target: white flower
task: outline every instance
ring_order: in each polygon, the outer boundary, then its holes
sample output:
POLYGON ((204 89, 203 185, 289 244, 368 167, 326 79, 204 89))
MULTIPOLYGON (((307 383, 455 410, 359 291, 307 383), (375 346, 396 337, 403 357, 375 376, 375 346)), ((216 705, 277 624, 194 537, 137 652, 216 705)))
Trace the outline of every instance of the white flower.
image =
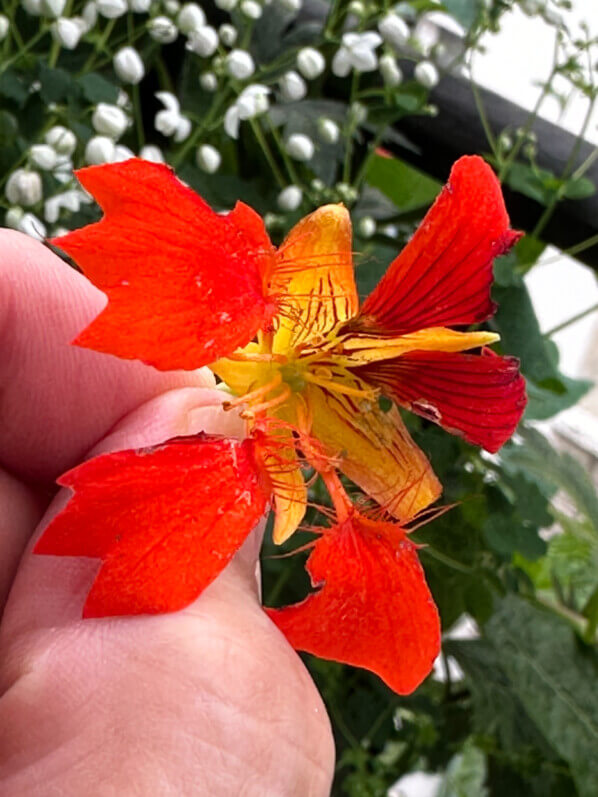
POLYGON ((85 150, 84 158, 86 163, 93 165, 112 162, 115 152, 115 145, 113 140, 106 136, 93 136, 87 143, 85 150))
POLYGON ((299 161, 308 161, 313 157, 314 151, 314 143, 307 135, 300 133, 297 133, 290 135, 285 144, 286 151, 291 157, 299 161))
POLYGON ((237 140, 239 133, 240 117, 239 110, 236 104, 232 104, 227 110, 225 114, 223 124, 225 132, 228 136, 237 140))
POLYGON ((214 0, 216 6, 221 9, 226 11, 230 11, 234 9, 237 4, 237 0, 214 0))
POLYGON ((402 72, 396 61, 395 57, 389 54, 385 54, 380 59, 379 66, 382 77, 385 84, 390 87, 396 87, 402 82, 403 78, 402 72))
POLYGON ((175 141, 181 141, 188 137, 191 130, 191 124, 188 118, 181 115, 179 102, 173 94, 165 91, 155 93, 156 98, 161 101, 165 109, 157 113, 155 117, 154 124, 156 129, 165 136, 169 137, 173 136, 175 141))
POLYGON ((78 212, 82 203, 87 204, 91 203, 92 199, 86 192, 76 188, 68 190, 56 195, 45 201, 44 206, 44 217, 47 222, 51 224, 55 223, 59 218, 61 210, 65 209, 73 213, 78 212))
POLYGON ((339 77, 346 77, 352 69, 358 72, 366 72, 375 70, 377 66, 377 58, 375 50, 381 43, 383 39, 376 33, 371 31, 363 33, 345 33, 342 38, 342 45, 336 53, 332 62, 332 72, 339 77))
POLYGON ((186 48, 204 58, 209 57, 214 54, 218 46, 218 35, 215 29, 209 25, 204 25, 195 30, 191 31, 186 44, 186 48))
POLYGON ((218 85, 218 81, 216 75, 212 72, 208 71, 200 75, 199 82, 204 91, 213 92, 217 91, 218 85))
POLYGON ((156 163, 163 163, 165 160, 164 156, 160 148, 154 145, 146 145, 139 151, 139 157, 145 160, 156 163))
POLYGON ((44 240, 47 234, 46 227, 38 217, 31 213, 25 213, 18 224, 18 230, 38 240, 44 240))
POLYGON ((326 143, 330 144, 334 144, 338 141, 340 134, 339 126, 331 119, 322 117, 317 122, 319 137, 326 143))
POLYGON ((5 14, 0 14, 0 41, 4 40, 8 32, 10 23, 8 18, 5 14))
POLYGON ((298 69, 302 73, 304 77, 310 80, 317 78, 325 70, 325 58, 319 51, 312 47, 305 47, 298 52, 296 61, 298 69))
POLYGON ((150 9, 152 4, 152 0, 128 0, 128 4, 131 11, 135 13, 147 13, 150 9))
POLYGON ((221 41, 224 45, 228 47, 232 47, 235 43, 238 37, 238 33, 235 27, 231 24, 225 23, 220 26, 218 30, 219 36, 221 41))
POLYGON ((68 156, 73 153, 77 145, 77 140, 75 134, 64 126, 56 125, 49 129, 46 133, 44 137, 45 142, 49 145, 59 154, 68 156))
POLYGON ((531 16, 535 15, 542 9, 543 5, 539 0, 523 0, 520 4, 521 9, 526 15, 531 16))
POLYGON ((347 203, 351 203, 356 200, 357 196, 357 191, 354 187, 349 184, 345 182, 340 182, 336 184, 336 190, 340 198, 347 203))
POLYGON ((70 182, 72 178, 73 163, 71 158, 67 155, 58 153, 55 168, 53 172, 54 177, 61 182, 70 182))
POLYGON ((92 124, 95 130, 100 134, 108 136, 116 140, 120 138, 128 127, 129 121, 127 116, 122 109, 117 106, 106 103, 99 103, 95 109, 92 116, 92 124))
POLYGON ((407 42, 410 36, 410 30, 406 22, 396 14, 391 12, 386 15, 379 21, 378 26, 379 31, 385 41, 397 50, 403 47, 407 42))
POLYGON ((366 121, 368 113, 367 108, 364 104, 358 101, 354 101, 349 108, 349 113, 350 119, 352 124, 357 125, 361 125, 366 121))
POLYGON ((248 52, 240 49, 235 49, 230 52, 226 58, 226 67, 230 76, 238 80, 243 80, 248 78, 255 72, 255 65, 252 57, 248 52))
POLYGON ((57 153, 52 147, 47 144, 36 144, 31 147, 29 153, 30 159, 34 165, 43 170, 51 170, 55 168, 57 160, 57 153))
POLYGON ((287 101, 298 101, 305 97, 307 90, 307 85, 301 76, 296 71, 292 70, 287 72, 280 78, 279 83, 280 88, 283 99, 287 101))
POLYGON ((118 143, 115 147, 113 162, 120 162, 128 160, 135 157, 134 152, 130 148, 126 146, 118 143))
POLYGON ((196 163, 203 171, 209 174, 212 174, 216 172, 220 166, 221 162, 221 156, 218 150, 214 147, 210 145, 205 144, 198 147, 196 154, 196 163))
POLYGON ((151 38, 160 43, 165 44, 171 43, 175 41, 178 35, 178 31, 176 26, 172 20, 165 16, 157 16, 149 21, 147 24, 148 31, 151 38))
POLYGON ((302 0, 278 0, 278 4, 284 8, 290 11, 294 12, 298 12, 302 7, 302 0))
POLYGON ((6 212, 4 222, 6 227, 14 229, 19 229, 19 225, 24 215, 23 209, 17 206, 9 208, 6 212))
POLYGON ((84 27, 83 20, 75 18, 58 18, 51 26, 52 37, 65 49, 72 50, 76 48, 82 35, 85 31, 84 27))
POLYGON ((366 238, 371 238, 375 234, 376 228, 376 224, 374 220, 371 216, 364 216, 359 222, 357 226, 357 230, 361 237, 366 238))
POLYGON ((277 199, 277 203, 280 209, 284 211, 294 211, 300 206, 303 196, 302 191, 297 185, 289 185, 280 192, 277 199))
POLYGON ((178 0, 163 0, 163 4, 165 12, 171 16, 175 16, 180 11, 181 5, 178 0))
POLYGON ((416 65, 414 72, 415 79, 422 85, 427 88, 433 88, 439 83, 439 75, 435 65, 428 61, 422 61, 416 65))
POLYGON ((187 35, 193 31, 198 29, 206 24, 206 17, 204 12, 200 6, 196 3, 191 2, 183 5, 178 13, 176 21, 179 29, 183 34, 187 35))
POLYGON ((55 18, 61 17, 66 4, 66 0, 41 0, 41 10, 43 15, 55 18))
POLYGON ((97 8, 100 15, 110 19, 115 19, 124 15, 127 11, 127 4, 126 0, 96 0, 97 8))
POLYGON ((84 5, 81 16, 85 26, 85 32, 89 31, 96 25, 98 14, 97 6, 95 0, 90 0, 84 5))
POLYGON ((33 16, 40 16, 42 12, 41 5, 41 0, 22 0, 22 5, 25 11, 29 14, 33 16))
POLYGON ((262 15, 262 9, 260 5, 254 0, 242 0, 240 7, 241 11, 248 19, 255 20, 259 19, 262 15))
POLYGON ((267 86, 260 84, 251 84, 244 89, 239 96, 234 104, 228 108, 224 118, 224 130, 230 137, 236 139, 238 135, 240 121, 256 117, 269 109, 269 99, 268 97, 270 90, 267 86))
POLYGON ((42 183, 40 175, 35 171, 23 168, 19 168, 10 175, 5 186, 5 193, 8 200, 11 204, 19 205, 27 207, 37 204, 42 198, 42 183))
POLYGON ((145 70, 143 62, 135 49, 129 46, 125 46, 116 53, 113 60, 113 66, 117 75, 124 83, 135 84, 139 83, 145 74, 145 70))

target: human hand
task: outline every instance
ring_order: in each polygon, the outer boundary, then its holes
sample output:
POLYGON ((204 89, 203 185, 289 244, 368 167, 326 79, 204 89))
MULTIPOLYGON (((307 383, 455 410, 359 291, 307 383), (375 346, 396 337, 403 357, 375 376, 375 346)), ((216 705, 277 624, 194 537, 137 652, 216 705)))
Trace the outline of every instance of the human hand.
POLYGON ((332 736, 323 704, 302 663, 260 607, 255 567, 262 535, 256 530, 220 577, 187 610, 162 616, 80 620, 81 608, 98 566, 94 560, 30 555, 31 541, 68 500, 68 490, 55 494, 54 479, 90 454, 157 443, 172 437, 201 431, 229 434, 239 431, 237 418, 221 411, 221 398, 206 372, 162 373, 140 364, 69 346, 68 342, 96 316, 104 301, 102 294, 40 244, 17 233, 0 230, 0 610, 12 582, 12 588, 0 628, 0 777, 5 794, 26 797, 60 795, 247 795, 328 795, 334 760, 332 736))

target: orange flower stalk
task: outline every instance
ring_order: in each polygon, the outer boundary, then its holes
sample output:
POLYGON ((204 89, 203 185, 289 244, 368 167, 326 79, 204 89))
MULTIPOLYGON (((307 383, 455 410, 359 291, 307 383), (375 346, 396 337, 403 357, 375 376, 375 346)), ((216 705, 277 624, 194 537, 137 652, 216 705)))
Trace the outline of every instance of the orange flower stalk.
POLYGON ((497 179, 483 160, 463 157, 416 234, 360 309, 354 280, 349 212, 340 204, 320 208, 297 225, 277 251, 257 214, 241 202, 226 216, 216 214, 164 166, 136 160, 81 170, 77 177, 104 209, 103 220, 55 241, 108 296, 108 306, 74 343, 127 358, 138 358, 163 370, 211 365, 236 397, 229 405, 243 405, 251 436, 243 443, 205 436, 170 442, 150 450, 101 456, 68 473, 61 482, 75 490, 75 497, 48 528, 35 549, 38 553, 101 557, 103 564, 84 609, 85 616, 170 611, 188 604, 220 573, 272 499, 276 513, 274 536, 278 543, 288 538, 301 522, 307 500, 300 459, 317 449, 327 464, 316 466, 329 487, 336 507, 336 521, 316 542, 307 566, 317 591, 298 606, 270 614, 296 647, 373 669, 398 691, 411 691, 428 672, 439 645, 438 618, 413 546, 402 526, 436 499, 442 490, 425 457, 409 437, 396 406, 385 414, 377 405, 381 394, 493 452, 511 435, 523 411, 526 393, 515 359, 497 356, 485 347, 498 338, 492 333, 454 330, 487 319, 495 309, 490 300, 492 260, 514 242, 497 179), (330 463, 336 465, 398 522, 368 520, 349 504, 330 463))

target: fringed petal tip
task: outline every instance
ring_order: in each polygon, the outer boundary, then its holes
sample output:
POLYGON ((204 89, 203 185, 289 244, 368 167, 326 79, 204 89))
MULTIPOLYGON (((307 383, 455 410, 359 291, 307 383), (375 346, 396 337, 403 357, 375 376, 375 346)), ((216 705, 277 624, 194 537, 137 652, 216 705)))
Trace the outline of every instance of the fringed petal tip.
POLYGON ((368 520, 355 513, 350 519, 325 531, 315 544, 306 566, 313 586, 319 588, 302 602, 282 609, 266 609, 268 614, 294 648, 327 659, 365 668, 375 673, 397 694, 410 694, 430 672, 440 648, 440 625, 438 613, 426 583, 415 545, 408 539, 403 529, 393 524, 368 520))
POLYGON ((65 508, 48 526, 34 548, 36 554, 100 558, 102 563, 86 601, 82 616, 91 617, 164 613, 179 610, 195 600, 225 567, 264 513, 269 496, 263 489, 260 470, 254 458, 253 442, 206 437, 175 440, 153 448, 102 455, 85 463, 63 476, 60 483, 73 489, 74 495, 65 508))

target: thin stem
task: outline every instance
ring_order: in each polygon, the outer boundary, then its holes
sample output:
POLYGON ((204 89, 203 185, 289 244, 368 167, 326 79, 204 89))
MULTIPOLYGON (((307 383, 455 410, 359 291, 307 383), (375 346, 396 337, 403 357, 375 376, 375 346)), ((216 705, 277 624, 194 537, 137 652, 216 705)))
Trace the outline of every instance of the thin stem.
POLYGON ((598 310, 598 302, 590 307, 578 313, 544 333, 544 337, 549 338, 566 328, 572 325, 598 310))
POLYGON ((116 23, 116 19, 109 19, 103 31, 96 44, 95 48, 86 61, 79 73, 79 75, 84 75, 90 71, 100 51, 104 50, 111 33, 116 23))
POLYGON ((421 551, 428 554, 433 558, 451 568, 463 573, 470 574, 474 572, 474 568, 463 564, 428 545, 426 545, 421 551))
MULTIPOLYGON (((343 182, 350 183, 352 157, 353 151, 353 134, 356 126, 354 121, 352 120, 347 129, 347 136, 343 166, 343 182)), ((352 107, 357 95, 360 74, 354 69, 351 84, 349 106, 351 112, 352 107)))
POLYGON ((258 121, 254 119, 250 119, 250 125, 257 141, 260 146, 276 180, 281 187, 281 188, 285 186, 286 182, 277 164, 270 147, 265 137, 258 121))
POLYGON ((300 181, 294 166, 284 146, 284 144, 276 128, 269 117, 268 118, 269 128, 274 141, 276 144, 286 168, 292 183, 296 184, 300 184, 300 181))
POLYGON ((18 51, 10 58, 0 65, 0 74, 7 70, 10 66, 33 47, 47 34, 49 30, 47 26, 43 26, 24 46, 23 48, 18 51))

